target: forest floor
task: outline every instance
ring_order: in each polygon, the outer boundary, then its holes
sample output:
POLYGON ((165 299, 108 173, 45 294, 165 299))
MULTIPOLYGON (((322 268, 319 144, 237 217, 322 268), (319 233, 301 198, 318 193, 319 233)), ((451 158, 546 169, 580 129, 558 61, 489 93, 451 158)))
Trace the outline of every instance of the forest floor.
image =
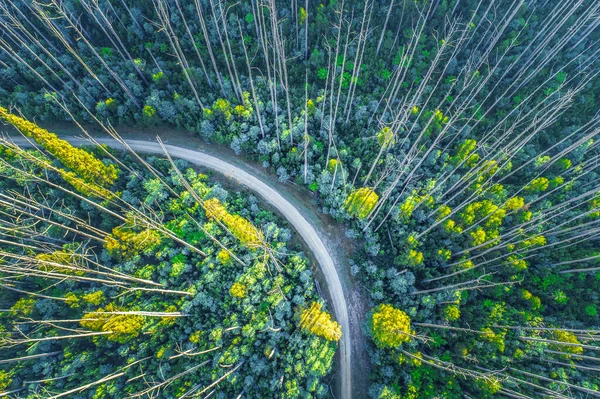
MULTIPOLYGON (((335 396, 344 399, 368 397, 369 375, 370 364, 367 351, 367 343, 361 329, 367 308, 366 300, 361 293, 360 288, 350 274, 349 260, 354 250, 354 242, 344 236, 343 225, 334 221, 331 217, 320 212, 316 204, 316 195, 304 188, 292 183, 282 183, 258 163, 243 159, 243 154, 238 156, 228 147, 206 142, 195 134, 171 128, 149 128, 123 127, 117 129, 121 135, 136 151, 148 153, 163 153, 156 140, 156 135, 161 137, 171 156, 184 159, 198 166, 215 171, 258 194, 267 204, 285 218, 302 240, 310 249, 309 257, 319 265, 317 280, 327 284, 321 285, 324 295, 333 306, 335 317, 342 327, 343 336, 337 356, 339 367, 333 379, 335 396)), ((53 123, 44 127, 64 138, 83 135, 79 129, 68 123, 53 123)), ((87 127, 87 131, 95 138, 105 140, 109 137, 99 130, 87 127)), ((87 142, 77 139, 73 144, 82 145, 87 142)))

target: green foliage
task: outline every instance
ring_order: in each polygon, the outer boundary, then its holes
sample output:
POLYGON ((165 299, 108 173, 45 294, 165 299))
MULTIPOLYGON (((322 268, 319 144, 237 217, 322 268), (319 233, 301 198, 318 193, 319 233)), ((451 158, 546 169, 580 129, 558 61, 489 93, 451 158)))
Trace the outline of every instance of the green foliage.
MULTIPOLYGON (((18 1, 1 21, 10 47, 3 59, 0 91, 5 101, 33 120, 49 123, 79 121, 85 129, 93 121, 131 127, 136 137, 154 133, 134 128, 156 124, 163 140, 188 143, 174 128, 232 149, 281 179, 308 188, 315 206, 335 220, 346 220, 348 226, 331 226, 338 249, 352 257, 349 287, 361 287, 364 303, 387 304, 405 313, 419 331, 399 348, 371 346, 370 387, 358 387, 353 396, 421 399, 561 396, 586 396, 577 388, 599 391, 600 380, 584 361, 563 350, 549 328, 597 329, 600 281, 594 227, 600 217, 596 136, 599 97, 598 58, 582 55, 598 53, 593 0, 576 3, 562 19, 557 0, 515 8, 501 2, 490 8, 475 2, 417 0, 369 7, 356 1, 297 4, 227 4, 213 11, 207 2, 170 7, 163 16, 141 2, 111 2, 108 17, 119 15, 113 31, 106 31, 102 17, 79 4, 44 4, 43 13, 18 1), (13 19, 28 21, 21 30, 8 26, 13 19)), ((81 386, 147 357, 151 358, 125 370, 127 375, 75 394, 84 397, 129 397, 194 365, 208 364, 145 395, 165 397, 326 397, 330 389, 320 380, 330 366, 336 342, 301 332, 292 309, 307 309, 317 299, 306 263, 291 259, 295 242, 271 224, 276 218, 258 207, 251 196, 226 194, 185 173, 201 200, 189 194, 161 157, 151 161, 158 174, 149 174, 127 155, 122 175, 103 183, 82 174, 98 169, 89 161, 74 169, 52 153, 20 152, 0 145, 0 192, 8 198, 33 195, 47 207, 20 205, 37 209, 34 216, 11 218, 17 207, 1 206, 0 239, 32 246, 1 249, 28 256, 27 272, 45 276, 1 275, 10 288, 36 291, 55 300, 5 290, 2 297, 8 310, 22 297, 36 302, 7 313, 2 323, 8 337, 21 336, 15 326, 31 328, 23 333, 36 338, 66 333, 56 326, 30 324, 30 319, 76 319, 112 301, 125 310, 184 311, 191 316, 165 320, 146 316, 142 332, 122 345, 101 335, 74 343, 59 340, 5 348, 8 354, 62 350, 57 356, 5 366, 13 386, 23 398, 41 392, 38 385, 20 382, 42 380, 52 396, 81 386), (180 242, 141 219, 130 224, 94 208, 96 203, 120 215, 130 205, 160 221, 180 242), (63 242, 84 242, 89 263, 67 255, 63 242), (241 368, 204 393, 198 393, 243 361, 241 368), (150 281, 151 291, 140 280, 113 281, 104 272, 150 281), (89 199, 83 202, 56 188, 61 184, 89 199), (235 283, 246 287, 243 297, 231 295, 235 283), (202 204, 217 197, 212 214, 202 204), (163 182, 176 186, 177 199, 163 182), (189 358, 179 353, 202 353, 189 358)), ((587 357, 599 346, 595 337, 575 333, 587 357)), ((92 152, 98 162, 109 155, 100 149, 92 152)), ((76 322, 58 327, 80 330, 76 322)), ((67 134, 70 125, 56 124, 67 134)))
MULTIPOLYGON (((73 338, 53 340, 51 351, 44 345, 18 345, 6 352, 7 358, 40 354, 45 356, 16 362, 14 374, 8 369, 0 375, 4 390, 19 389, 18 381, 54 378, 63 381, 56 394, 80 387, 114 372, 124 374, 110 383, 85 391, 90 397, 117 397, 134 394, 149 387, 135 376, 139 373, 131 364, 142 364, 148 377, 158 380, 164 375, 183 374, 159 394, 178 398, 196 384, 208 386, 226 374, 225 364, 241 365, 233 378, 225 378, 219 384, 219 391, 228 396, 239 389, 238 380, 252 379, 254 385, 246 388, 248 395, 258 397, 268 390, 278 397, 293 393, 296 397, 328 392, 321 380, 330 370, 341 329, 321 304, 306 317, 304 329, 312 334, 298 334, 298 316, 290 306, 292 302, 302 309, 318 299, 308 260, 276 238, 288 234, 275 225, 276 217, 265 210, 250 213, 246 195, 238 193, 223 196, 229 199, 227 210, 216 198, 196 202, 173 171, 157 158, 148 159, 163 183, 138 162, 123 156, 123 161, 132 172, 130 179, 114 183, 138 209, 109 204, 111 210, 125 219, 124 223, 102 207, 84 206, 80 199, 49 189, 42 183, 26 188, 38 199, 61 204, 60 211, 77 217, 76 229, 66 230, 39 220, 40 231, 76 244, 44 248, 3 247, 3 251, 26 256, 30 273, 45 273, 53 278, 24 277, 18 286, 27 290, 39 289, 47 298, 39 298, 32 294, 4 291, 3 298, 11 309, 0 321, 0 345, 6 350, 7 336, 36 340, 71 334, 73 338), (282 373, 294 390, 271 385, 271 375, 282 373), (66 368, 75 368, 84 362, 88 371, 74 374, 68 380, 60 378, 66 368), (254 224, 270 226, 268 244, 254 224), (23 335, 17 332, 23 321, 36 326, 23 335), (217 221, 217 217, 227 227, 242 240, 233 239, 217 221), (250 253, 244 245, 257 241, 261 243, 250 253), (194 353, 193 357, 179 355, 179 351, 194 353), (91 239, 82 234, 97 235, 103 239, 91 239), (60 320, 52 323, 42 322, 49 317, 60 320), (198 373, 185 373, 193 367, 198 367, 198 373), (169 370, 160 367, 166 362, 172 364, 169 370), (150 215, 151 219, 141 218, 141 212, 150 215), (39 360, 48 366, 36 368, 39 360), (266 356, 263 352, 267 345, 271 348, 266 356), (165 189, 164 184, 169 184, 174 192, 165 189), (179 241, 166 234, 168 229, 179 241)), ((208 184, 206 176, 189 169, 182 171, 199 197, 221 192, 222 188, 208 184)), ((0 182, 0 193, 18 188, 19 181, 9 178, 0 182)), ((68 226, 72 222, 53 213, 48 216, 68 226)), ((17 268, 21 262, 8 257, 1 261, 17 268)), ((1 158, 21 167, 22 159, 1 158)))

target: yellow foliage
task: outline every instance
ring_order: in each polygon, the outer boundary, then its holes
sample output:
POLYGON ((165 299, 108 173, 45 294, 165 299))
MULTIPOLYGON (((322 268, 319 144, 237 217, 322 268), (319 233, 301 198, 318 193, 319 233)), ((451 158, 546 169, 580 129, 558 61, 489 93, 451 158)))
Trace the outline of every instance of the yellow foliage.
POLYGON ((143 109, 143 114, 146 116, 150 118, 154 116, 156 113, 156 109, 149 105, 145 105, 143 109))
POLYGON ((102 291, 97 291, 81 296, 84 301, 93 305, 98 305, 105 299, 104 294, 102 291))
POLYGON ((97 311, 84 314, 80 323, 84 327, 93 331, 112 332, 106 336, 110 340, 121 343, 125 343, 139 335, 144 326, 144 317, 133 314, 114 314, 108 312, 116 312, 120 310, 113 304, 109 304, 104 308, 99 308, 97 311))
POLYGON ((226 265, 230 263, 231 261, 231 255, 225 249, 221 249, 217 255, 217 258, 220 263, 224 265, 226 265))
POLYGON ((385 147, 389 147, 395 144, 395 138, 394 133, 391 129, 390 127, 385 126, 378 132, 377 137, 378 142, 380 146, 385 147))
POLYGON ((449 250, 445 248, 442 248, 438 250, 438 254, 442 259, 447 261, 448 260, 451 258, 452 254, 453 253, 449 250))
POLYGON ((522 245, 523 247, 542 246, 546 244, 546 238, 542 235, 538 235, 540 236, 535 236, 523 241, 522 245))
POLYGON ((338 163, 339 163, 337 159, 330 159, 328 163, 328 169, 330 172, 334 172, 336 170, 338 163))
POLYGON ((232 110, 233 110, 229 101, 221 98, 216 100, 212 107, 212 111, 213 111, 224 116, 226 120, 230 119, 232 115, 232 110))
POLYGON ((449 215, 452 211, 450 207, 446 205, 444 205, 440 207, 437 213, 437 216, 436 221, 438 221, 449 215))
POLYGON ((75 173, 67 171, 63 169, 59 169, 58 171, 63 179, 68 183, 75 188, 76 191, 87 196, 94 196, 100 198, 106 199, 112 197, 114 194, 110 191, 103 188, 92 183, 87 182, 84 180, 78 177, 75 173))
POLYGON ((10 310, 13 315, 20 315, 27 316, 31 315, 34 309, 35 303, 36 301, 33 299, 21 298, 12 306, 10 310))
POLYGON ((476 246, 482 244, 486 242, 486 233, 482 228, 478 228, 475 230, 470 232, 470 234, 473 240, 473 246, 476 246))
POLYGON ((198 330, 191 334, 189 338, 190 342, 196 344, 200 342, 202 333, 200 330, 198 330))
POLYGON ((528 265, 526 261, 525 260, 520 258, 515 255, 510 255, 507 259, 509 266, 510 266, 517 271, 522 271, 526 269, 527 269, 528 265))
POLYGON ((474 167, 476 165, 480 158, 479 154, 475 153, 473 154, 471 154, 465 162, 465 165, 470 168, 474 167))
POLYGON ((442 112, 438 109, 434 112, 435 119, 438 124, 447 123, 449 119, 446 115, 445 117, 442 112))
POLYGON ((443 224, 444 229, 448 232, 452 232, 454 231, 459 233, 463 231, 462 230, 460 227, 456 226, 456 222, 454 220, 450 219, 447 219, 443 224))
POLYGON ((82 270, 73 270, 70 267, 78 267, 74 253, 67 250, 60 250, 49 253, 38 253, 35 258, 46 263, 39 263, 38 268, 43 271, 49 273, 51 272, 81 276, 86 273, 82 270), (64 265, 69 267, 62 267, 58 265, 64 265), (47 264, 52 263, 54 264, 47 264))
POLYGON ((420 199, 419 196, 414 193, 407 197, 405 201, 399 206, 399 212, 398 216, 401 221, 407 221, 411 217, 414 210, 420 199))
POLYGON ((342 335, 341 327, 338 323, 331 319, 331 315, 328 313, 322 310, 322 305, 314 301, 308 309, 303 309, 301 313, 299 326, 306 331, 331 341, 338 341, 342 335))
MULTIPOLYGON (((485 227, 492 230, 497 232, 497 230, 501 225, 505 216, 506 216, 506 211, 503 209, 498 209, 495 211, 490 215, 489 216, 485 222, 485 227)), ((489 232, 488 232, 488 235, 496 235, 489 232)))
POLYGON ((54 134, 25 119, 10 113, 4 108, 0 106, 0 118, 11 124, 28 137, 32 138, 63 164, 70 169, 83 178, 86 183, 103 187, 112 185, 118 176, 118 168, 114 165, 105 165, 91 154, 84 150, 74 147, 66 141, 59 138, 54 134))
POLYGON ((230 294, 235 297, 239 298, 243 298, 245 297, 247 293, 247 289, 245 285, 236 282, 231 286, 230 290, 230 294))
POLYGON ((505 210, 499 210, 497 206, 487 199, 479 202, 475 202, 468 205, 463 212, 459 213, 463 222, 466 226, 473 224, 476 220, 480 220, 490 215, 491 215, 486 221, 486 225, 488 224, 492 227, 498 227, 501 223, 505 215, 505 210))
POLYGON ((410 234, 407 239, 407 243, 410 248, 415 248, 417 247, 419 243, 414 234, 410 234))
MULTIPOLYGON (((159 322, 157 325, 160 327, 167 327, 171 326, 176 323, 177 317, 173 316, 163 316, 165 317, 161 317, 159 322)), ((173 313, 177 312, 177 307, 174 305, 170 305, 163 311, 173 313)))
POLYGON ((300 7, 298 14, 299 24, 302 25, 305 21, 307 17, 307 13, 305 9, 302 7, 300 7))
POLYGON ((263 245, 264 244, 262 232, 253 226, 251 222, 238 215, 233 215, 228 212, 218 199, 214 198, 207 200, 204 204, 207 217, 218 220, 224 224, 231 232, 231 233, 245 245, 253 249, 263 245))
POLYGON ((167 348, 164 346, 157 351, 156 356, 159 359, 161 359, 164 355, 166 351, 167 348))
POLYGON ((553 189, 560 186, 564 184, 564 178, 561 176, 557 176, 551 180, 549 184, 551 189, 553 189))
POLYGON ((485 339, 485 340, 495 344, 497 348, 500 352, 504 352, 505 348, 505 343, 504 339, 506 334, 505 332, 499 333, 494 333, 494 331, 489 328, 484 328, 482 331, 486 333, 481 335, 481 338, 485 339))
POLYGON ((161 237, 158 231, 150 229, 146 229, 138 233, 132 231, 122 226, 114 228, 111 234, 106 237, 105 247, 110 254, 121 256, 125 258, 129 258, 139 254, 148 253, 158 246, 161 242, 161 237))
POLYGON ((245 110, 244 106, 242 105, 237 105, 235 108, 235 110, 236 114, 242 116, 244 114, 245 110))
POLYGON ((370 324, 370 328, 373 340, 378 347, 390 347, 394 348, 400 346, 402 343, 410 340, 413 333, 410 328, 410 318, 406 313, 388 304, 381 304, 373 310, 370 324))
MULTIPOLYGON (((556 341, 573 344, 582 344, 572 332, 557 330, 553 332, 553 336, 556 341)), ((566 354, 582 354, 584 350, 579 346, 564 345, 558 344, 552 344, 551 348, 558 351, 563 352, 566 354)))
POLYGON ((589 213, 589 217, 592 218, 596 218, 600 217, 600 197, 596 197, 590 201, 589 208, 592 212, 589 213))
POLYGON ((547 189, 549 185, 549 180, 544 177, 540 177, 535 179, 525 187, 525 191, 529 193, 536 193, 545 191, 547 189))
POLYGON ((521 221, 523 222, 528 221, 530 220, 532 216, 532 212, 528 211, 526 211, 522 213, 521 217, 521 221))
POLYGON ((508 211, 513 211, 524 207, 525 206, 524 197, 520 197, 516 196, 518 197, 513 197, 507 200, 504 206, 504 209, 508 211))
MULTIPOLYGON (((467 139, 459 145, 456 155, 450 159, 452 164, 457 165, 461 162, 469 158, 474 150, 476 149, 477 143, 476 141, 471 139, 467 139)), ((477 154, 472 154, 475 155, 477 154)))
POLYGON ((363 187, 353 191, 347 198, 345 205, 347 211, 351 216, 355 216, 362 219, 368 216, 377 204, 379 197, 371 188, 363 187))
POLYGON ((423 263, 423 253, 412 249, 409 252, 407 256, 408 264, 411 266, 417 266, 423 263))
POLYGON ((522 298, 527 301, 530 302, 531 307, 534 309, 538 309, 541 305, 541 301, 539 297, 533 295, 530 291, 526 290, 522 290, 522 298))
POLYGON ((411 358, 410 362, 411 362, 414 367, 419 367, 422 365, 422 361, 423 357, 421 352, 417 352, 413 354, 416 357, 411 358))
POLYGON ((0 370, 0 392, 6 392, 12 383, 12 379, 10 373, 6 371, 2 370, 0 370))
POLYGON ((488 394, 494 395, 502 389, 502 381, 496 377, 487 377, 485 378, 479 378, 476 380, 478 384, 482 389, 482 390, 488 394))
MULTIPOLYGON (((474 182, 470 187, 470 189, 475 191, 480 189, 484 183, 488 182, 489 179, 497 172, 499 168, 496 160, 485 160, 481 162, 481 167, 478 171, 479 175, 472 174, 468 174, 465 176, 465 180, 471 178, 474 182), (473 177, 478 176, 475 178, 473 177)), ((504 170, 509 169, 509 165, 504 165, 504 170)), ((471 160, 469 158, 469 165, 471 160)), ((477 160, 479 159, 477 155, 477 160)))
POLYGON ((468 261, 461 262, 458 266, 463 269, 467 269, 471 268, 475 266, 472 260, 468 260, 468 261))
POLYGON ((444 309, 444 313, 445 317, 448 321, 454 321, 459 319, 461 314, 459 307, 456 305, 449 305, 444 309))
POLYGON ((66 303, 70 308, 77 308, 80 306, 79 303, 79 298, 73 293, 70 292, 65 295, 66 303))

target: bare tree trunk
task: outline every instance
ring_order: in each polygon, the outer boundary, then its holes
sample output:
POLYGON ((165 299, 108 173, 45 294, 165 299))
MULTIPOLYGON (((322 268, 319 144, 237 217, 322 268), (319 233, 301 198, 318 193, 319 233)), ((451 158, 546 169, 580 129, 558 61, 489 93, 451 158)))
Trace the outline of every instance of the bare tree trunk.
POLYGON ((376 50, 376 55, 379 55, 380 48, 384 38, 386 31, 387 24, 394 4, 394 0, 391 0, 388 9, 386 16, 386 17, 378 43, 376 50))

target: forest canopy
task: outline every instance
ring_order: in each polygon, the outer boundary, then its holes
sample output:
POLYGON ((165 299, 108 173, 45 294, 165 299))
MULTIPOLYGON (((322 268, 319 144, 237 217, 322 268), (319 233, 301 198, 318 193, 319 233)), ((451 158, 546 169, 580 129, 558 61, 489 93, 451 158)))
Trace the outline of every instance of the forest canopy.
POLYGON ((118 393, 174 397, 328 397, 335 384, 326 378, 342 327, 315 290, 309 262, 289 242, 289 233, 251 197, 226 191, 179 161, 117 152, 102 146, 82 151, 60 138, 67 133, 160 131, 164 140, 184 130, 211 148, 226 148, 284 182, 298 185, 355 248, 346 262, 344 248, 329 248, 338 259, 353 317, 354 350, 353 396, 376 398, 600 398, 600 295, 600 177, 598 168, 600 123, 600 2, 593 0, 376 0, 280 1, 178 0, 64 1, 0 0, 0 117, 40 147, 40 151, 20 149, 4 139, 0 148, 0 217, 3 350, 0 360, 0 389, 16 397, 57 395, 75 389, 80 397, 118 397, 118 393), (80 339, 47 337, 88 334, 80 339), (42 390, 49 379, 52 393, 42 390))
POLYGON ((329 316, 316 292, 309 261, 290 244, 290 233, 273 214, 260 208, 256 198, 225 190, 179 160, 173 162, 157 157, 143 159, 121 152, 79 149, 27 121, 8 115, 6 120, 50 138, 40 141, 42 151, 23 149, 4 139, 0 164, 0 210, 2 217, 0 272, 3 278, 0 299, 7 309, 0 317, 2 360, 1 391, 20 397, 36 397, 43 392, 55 392, 47 397, 75 395, 79 397, 179 397, 219 392, 230 397, 241 393, 259 398, 266 392, 276 392, 276 396, 292 398, 327 393, 327 387, 321 379, 330 371, 337 342, 341 337, 340 326, 329 316), (114 179, 103 187, 112 195, 102 198, 75 185, 64 175, 73 173, 84 188, 97 183, 93 170, 108 171, 114 179), (317 308, 335 334, 322 334, 319 328, 306 329, 301 315, 309 306, 317 308), (55 155, 55 140, 65 149, 55 155), (81 162, 71 162, 77 154, 81 162))

